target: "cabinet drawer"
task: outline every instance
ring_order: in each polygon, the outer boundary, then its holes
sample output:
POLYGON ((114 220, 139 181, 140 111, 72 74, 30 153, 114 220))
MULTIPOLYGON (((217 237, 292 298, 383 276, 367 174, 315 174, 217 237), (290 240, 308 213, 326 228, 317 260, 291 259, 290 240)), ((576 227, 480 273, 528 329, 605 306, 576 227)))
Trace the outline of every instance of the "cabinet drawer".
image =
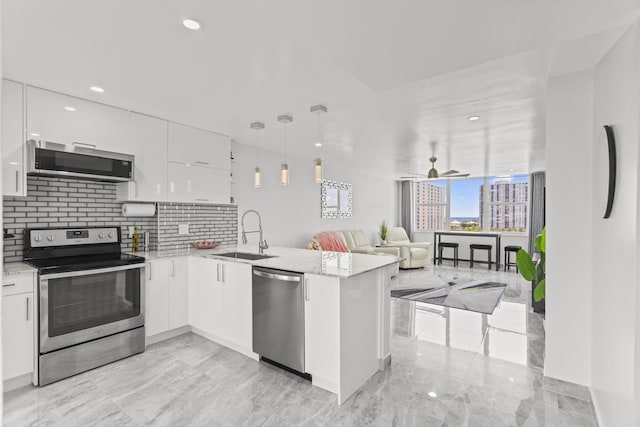
POLYGON ((34 292, 34 273, 26 273, 24 274, 7 275, 3 276, 2 285, 2 292, 3 296, 13 295, 18 294, 30 292, 34 292))

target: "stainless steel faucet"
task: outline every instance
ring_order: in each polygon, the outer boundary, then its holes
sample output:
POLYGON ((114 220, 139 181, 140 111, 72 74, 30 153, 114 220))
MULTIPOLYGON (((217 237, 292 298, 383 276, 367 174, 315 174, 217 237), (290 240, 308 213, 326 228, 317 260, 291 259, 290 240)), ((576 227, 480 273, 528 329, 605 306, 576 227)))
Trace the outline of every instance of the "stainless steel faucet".
POLYGON ((255 210, 251 209, 244 212, 241 218, 242 236, 242 240, 243 244, 247 244, 247 239, 246 234, 255 233, 259 233, 259 253, 263 254, 265 249, 268 249, 269 247, 267 243, 263 238, 263 233, 260 214, 255 210), (244 220, 246 215, 251 212, 255 213, 258 218, 258 230, 245 231, 244 220))

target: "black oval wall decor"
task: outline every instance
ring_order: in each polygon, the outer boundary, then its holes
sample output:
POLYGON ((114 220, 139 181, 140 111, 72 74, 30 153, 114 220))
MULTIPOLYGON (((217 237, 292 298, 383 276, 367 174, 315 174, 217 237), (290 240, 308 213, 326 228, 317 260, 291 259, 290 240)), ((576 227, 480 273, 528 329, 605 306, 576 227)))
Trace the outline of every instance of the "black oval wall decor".
POLYGON ((604 126, 606 134, 608 149, 608 187, 607 204, 603 218, 609 218, 612 208, 614 200, 616 183, 617 167, 616 154, 615 139, 612 127, 607 125, 604 126))

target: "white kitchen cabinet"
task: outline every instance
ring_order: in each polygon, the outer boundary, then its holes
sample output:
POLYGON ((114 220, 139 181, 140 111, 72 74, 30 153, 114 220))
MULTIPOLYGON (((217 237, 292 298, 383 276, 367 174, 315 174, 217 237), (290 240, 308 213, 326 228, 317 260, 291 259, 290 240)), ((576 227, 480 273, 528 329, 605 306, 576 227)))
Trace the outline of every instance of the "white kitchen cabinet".
POLYGON ((167 122, 163 120, 137 113, 131 113, 131 148, 130 153, 135 156, 135 162, 134 181, 117 184, 117 201, 167 201, 167 122))
POLYGON ((172 162, 195 165, 225 170, 230 171, 230 138, 216 133, 179 124, 170 122, 168 126, 168 137, 169 143, 168 160, 172 162))
POLYGON ((219 326, 222 322, 222 289, 219 282, 221 273, 220 264, 217 260, 208 259, 194 256, 189 258, 189 323, 194 327, 212 335, 218 335, 219 330, 219 326))
POLYGON ((337 393, 340 379, 340 279, 321 275, 305 274, 304 282, 305 290, 305 370, 313 376, 321 378, 327 383, 322 387, 337 393))
POLYGON ((223 326, 220 332, 221 338, 248 350, 252 349, 252 266, 248 264, 232 262, 221 262, 222 273, 221 277, 222 293, 222 308, 223 326))
POLYGON ((27 139, 43 140, 71 145, 76 144, 101 150, 128 153, 130 149, 130 119, 128 111, 98 103, 33 87, 27 85, 26 94, 26 119, 27 139))
POLYGON ((1 120, 2 156, 2 194, 5 196, 26 196, 26 181, 24 119, 23 85, 19 83, 2 79, 2 116, 1 120))
POLYGON ((161 258, 149 260, 147 264, 147 277, 145 289, 146 306, 145 311, 145 322, 146 336, 151 336, 184 326, 188 325, 188 257, 176 257, 174 258, 161 258))
POLYGON ((252 347, 252 318, 251 265, 242 263, 220 261, 221 260, 192 257, 189 267, 190 297, 189 311, 191 325, 219 340, 224 344, 250 351, 252 347))
POLYGON ((230 200, 230 172, 227 170, 216 169, 173 162, 168 162, 168 178, 169 188, 168 201, 185 203, 228 204, 230 200))
POLYGON ((188 311, 188 257, 177 257, 170 259, 169 286, 168 292, 169 304, 169 329, 174 329, 188 325, 189 316, 188 311))
POLYGON ((169 330, 169 290, 170 258, 160 258, 148 261, 146 268, 145 301, 145 332, 147 337, 155 335, 169 330))
POLYGON ((3 376, 4 380, 16 377, 33 372, 34 368, 34 283, 34 273, 4 276, 2 281, 3 287, 2 316, 3 376))

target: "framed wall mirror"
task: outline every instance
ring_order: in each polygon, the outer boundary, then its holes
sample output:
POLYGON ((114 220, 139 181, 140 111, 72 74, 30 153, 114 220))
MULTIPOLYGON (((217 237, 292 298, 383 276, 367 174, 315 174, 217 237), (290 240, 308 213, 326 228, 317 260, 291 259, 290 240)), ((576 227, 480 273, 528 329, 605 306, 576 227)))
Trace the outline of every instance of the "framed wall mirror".
POLYGON ((321 186, 321 218, 351 218, 352 214, 352 184, 323 179, 321 186))

